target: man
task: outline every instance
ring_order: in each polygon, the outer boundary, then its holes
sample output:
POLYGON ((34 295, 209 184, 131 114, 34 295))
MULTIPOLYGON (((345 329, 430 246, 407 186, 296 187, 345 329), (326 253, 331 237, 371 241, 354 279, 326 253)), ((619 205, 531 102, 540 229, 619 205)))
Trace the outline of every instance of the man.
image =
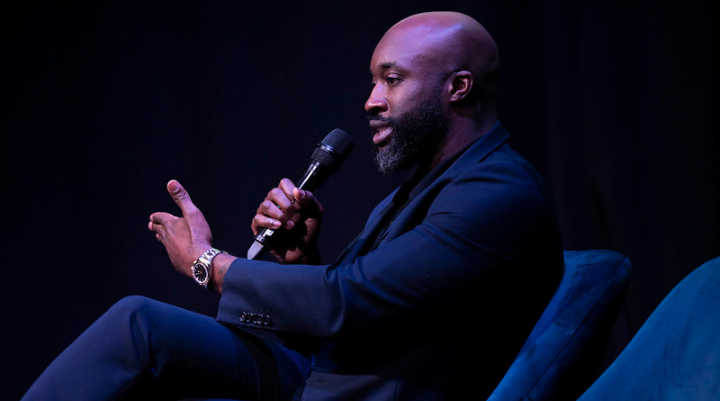
POLYGON ((421 400, 485 399, 501 379, 558 284, 562 269, 562 251, 552 206, 546 190, 534 168, 507 146, 507 133, 496 120, 494 91, 498 73, 498 53, 492 38, 477 21, 460 13, 439 12, 414 15, 391 27, 376 47, 370 65, 373 87, 365 106, 377 151, 376 161, 383 172, 418 166, 411 178, 376 207, 362 233, 332 265, 321 265, 316 240, 323 208, 311 192, 299 190, 287 178, 267 194, 251 224, 255 232, 267 227, 288 235, 272 251, 281 263, 246 260, 213 249, 210 228, 179 182, 170 181, 168 190, 182 211, 182 218, 166 213, 153 213, 147 226, 164 246, 177 271, 192 277, 195 263, 208 267, 208 287, 222 293, 217 320, 140 297, 129 297, 111 308, 53 363, 26 395, 26 399, 62 399, 63 393, 74 399, 172 399, 192 397, 216 397, 248 399, 359 400, 421 400))

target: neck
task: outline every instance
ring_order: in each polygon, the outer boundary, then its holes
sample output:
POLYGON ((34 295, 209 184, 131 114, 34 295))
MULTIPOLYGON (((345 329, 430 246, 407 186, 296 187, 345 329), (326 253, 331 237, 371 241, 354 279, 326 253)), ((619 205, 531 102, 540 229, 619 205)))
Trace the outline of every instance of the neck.
POLYGON ((467 119, 460 119, 453 122, 449 127, 447 135, 439 145, 438 149, 434 155, 431 162, 431 168, 435 167, 456 154, 481 137, 488 133, 495 125, 497 121, 495 117, 479 121, 467 119))

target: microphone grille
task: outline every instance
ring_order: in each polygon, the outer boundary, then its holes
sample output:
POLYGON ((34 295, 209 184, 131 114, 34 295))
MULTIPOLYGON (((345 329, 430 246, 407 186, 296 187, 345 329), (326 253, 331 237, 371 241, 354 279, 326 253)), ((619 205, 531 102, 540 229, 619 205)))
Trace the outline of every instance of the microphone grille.
POLYGON ((354 141, 351 135, 344 131, 337 128, 333 130, 323 139, 322 144, 323 144, 335 150, 338 154, 346 156, 349 154, 353 147, 354 141))
POLYGON ((336 169, 343 163, 348 156, 354 145, 354 139, 347 133, 340 129, 334 129, 326 136, 315 150, 312 156, 312 159, 325 167, 336 169))

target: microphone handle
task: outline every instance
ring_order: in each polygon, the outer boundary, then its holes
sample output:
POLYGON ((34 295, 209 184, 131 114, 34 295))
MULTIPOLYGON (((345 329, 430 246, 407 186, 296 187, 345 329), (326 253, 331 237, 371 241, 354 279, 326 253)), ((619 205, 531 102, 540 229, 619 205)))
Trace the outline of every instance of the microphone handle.
MULTIPOLYGON (((255 236, 253 243, 247 252, 247 259, 254 260, 261 258, 270 247, 273 234, 275 233, 275 230, 264 228, 255 236)), ((318 187, 327 176, 326 174, 321 174, 320 167, 321 167, 320 163, 316 161, 312 161, 302 178, 301 178, 297 187, 304 190, 313 191, 318 187)))

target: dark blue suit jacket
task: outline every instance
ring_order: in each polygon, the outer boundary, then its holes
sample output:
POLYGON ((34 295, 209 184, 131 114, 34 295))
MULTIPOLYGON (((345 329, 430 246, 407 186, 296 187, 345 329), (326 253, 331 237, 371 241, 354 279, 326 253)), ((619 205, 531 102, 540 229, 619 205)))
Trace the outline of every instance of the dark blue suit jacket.
POLYGON ((301 395, 303 400, 414 400, 485 399, 503 376, 557 286, 562 273, 563 254, 553 206, 545 186, 535 169, 507 145, 508 134, 499 124, 449 163, 430 173, 410 193, 410 200, 376 242, 379 230, 387 225, 395 192, 377 205, 362 233, 334 265, 288 265, 239 259, 226 274, 217 320, 237 326, 257 329, 289 338, 296 335, 318 339, 315 364, 301 395))

